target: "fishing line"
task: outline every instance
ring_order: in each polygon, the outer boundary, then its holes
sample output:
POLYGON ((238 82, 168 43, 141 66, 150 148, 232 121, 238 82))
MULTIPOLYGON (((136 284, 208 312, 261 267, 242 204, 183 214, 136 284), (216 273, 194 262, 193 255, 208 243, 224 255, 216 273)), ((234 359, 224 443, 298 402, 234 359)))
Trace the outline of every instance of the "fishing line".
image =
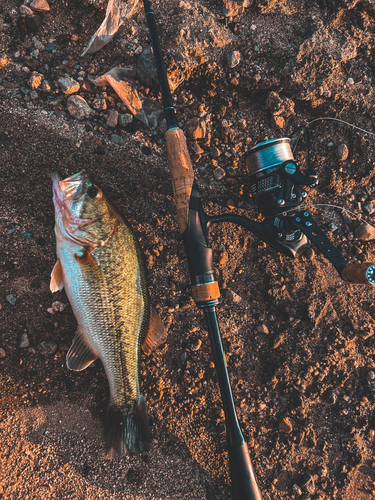
MULTIPOLYGON (((311 125, 314 123, 319 121, 330 120, 342 123, 353 128, 370 135, 374 137, 375 137, 375 133, 369 131, 357 126, 353 124, 337 118, 331 117, 320 117, 313 120, 307 124, 300 127, 294 132, 293 131, 292 136, 295 135, 298 130, 302 130, 306 129, 311 125)), ((302 136, 302 131, 297 137, 297 141, 294 147, 293 151, 293 155, 297 147, 301 134, 302 136)))

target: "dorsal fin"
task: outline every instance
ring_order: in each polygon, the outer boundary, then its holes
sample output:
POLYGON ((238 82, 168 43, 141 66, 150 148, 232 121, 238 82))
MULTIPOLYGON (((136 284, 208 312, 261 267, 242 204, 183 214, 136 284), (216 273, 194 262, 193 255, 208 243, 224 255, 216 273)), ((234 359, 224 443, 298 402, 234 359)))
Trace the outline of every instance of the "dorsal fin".
POLYGON ((166 339, 167 333, 163 325, 160 316, 152 305, 150 307, 150 316, 148 328, 142 345, 142 349, 145 354, 148 355, 155 349, 161 345, 166 339))
POLYGON ((83 370, 93 362, 98 357, 87 344, 82 337, 79 330, 78 328, 70 348, 67 354, 66 361, 67 366, 70 370, 79 371, 83 370))
POLYGON ((50 288, 51 292, 61 291, 64 288, 62 267, 59 259, 58 259, 51 273, 51 275, 50 288))

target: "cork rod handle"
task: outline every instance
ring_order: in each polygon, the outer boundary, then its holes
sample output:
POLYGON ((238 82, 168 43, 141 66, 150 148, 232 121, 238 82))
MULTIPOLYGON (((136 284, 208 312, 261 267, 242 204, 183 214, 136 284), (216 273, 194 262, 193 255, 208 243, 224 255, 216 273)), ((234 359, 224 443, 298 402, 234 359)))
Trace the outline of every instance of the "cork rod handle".
POLYGON ((167 130, 165 135, 168 161, 172 182, 174 197, 176 205, 177 215, 181 235, 186 230, 188 222, 189 206, 191 192, 194 179, 194 174, 185 137, 183 131, 179 128, 167 130))

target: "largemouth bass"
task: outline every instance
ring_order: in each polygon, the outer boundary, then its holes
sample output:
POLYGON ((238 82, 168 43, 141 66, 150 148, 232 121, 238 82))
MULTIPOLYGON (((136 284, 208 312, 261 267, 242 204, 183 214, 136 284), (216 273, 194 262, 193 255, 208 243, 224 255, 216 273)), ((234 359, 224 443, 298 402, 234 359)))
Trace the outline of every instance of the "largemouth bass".
POLYGON ((69 370, 82 370, 91 364, 95 359, 100 358, 106 373, 110 389, 110 398, 105 427, 106 454, 110 458, 121 457, 127 449, 134 451, 148 451, 150 444, 150 435, 145 398, 140 392, 139 371, 140 344, 147 354, 165 340, 165 331, 159 316, 149 302, 144 265, 139 244, 131 228, 107 199, 99 187, 92 182, 86 172, 83 171, 63 180, 57 172, 52 173, 55 214, 55 228, 58 259, 51 274, 51 292, 61 290, 64 286, 78 324, 78 329, 67 355, 66 362, 69 370))

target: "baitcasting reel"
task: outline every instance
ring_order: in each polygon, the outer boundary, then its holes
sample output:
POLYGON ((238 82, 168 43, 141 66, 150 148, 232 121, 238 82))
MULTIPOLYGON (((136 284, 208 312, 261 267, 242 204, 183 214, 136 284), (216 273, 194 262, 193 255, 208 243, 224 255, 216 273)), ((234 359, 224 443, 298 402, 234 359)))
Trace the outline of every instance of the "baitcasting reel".
POLYGON ((303 190, 303 186, 318 186, 318 176, 311 166, 308 158, 307 176, 301 172, 291 150, 289 137, 262 142, 251 149, 246 159, 250 180, 250 189, 255 200, 265 218, 263 222, 259 223, 240 216, 229 214, 214 216, 209 216, 205 213, 201 204, 197 188, 193 185, 189 208, 189 226, 184 238, 189 260, 193 282, 197 285, 212 281, 212 251, 208 244, 208 228, 211 223, 220 222, 232 222, 247 229, 278 251, 293 258, 306 244, 313 243, 334 266, 344 281, 355 284, 375 285, 375 264, 367 263, 348 264, 344 258, 323 232, 306 209, 301 210, 300 207, 307 197, 307 193, 303 190))

